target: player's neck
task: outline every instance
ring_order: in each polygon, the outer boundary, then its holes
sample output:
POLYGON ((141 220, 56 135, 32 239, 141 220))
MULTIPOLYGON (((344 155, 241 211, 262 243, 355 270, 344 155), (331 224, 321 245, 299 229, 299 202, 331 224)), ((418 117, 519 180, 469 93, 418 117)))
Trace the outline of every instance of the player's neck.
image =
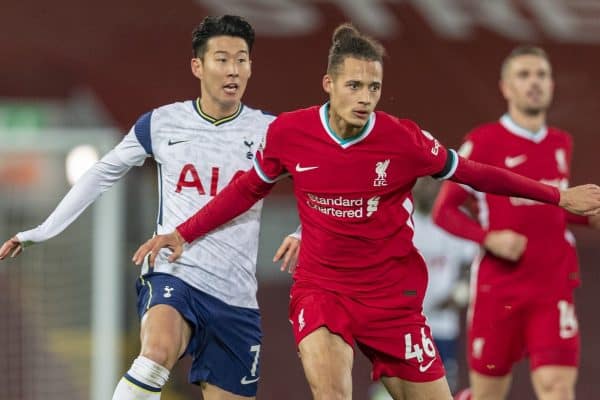
POLYGON ((240 106, 239 102, 232 105, 228 105, 226 106, 210 100, 205 97, 200 97, 199 102, 200 110, 205 114, 216 120, 219 120, 230 116, 236 113, 240 106))
POLYGON ((359 127, 353 125, 349 125, 339 114, 333 112, 329 108, 329 124, 331 128, 338 137, 342 139, 346 139, 354 137, 360 134, 360 133, 365 126, 359 127))
POLYGON ((546 112, 541 112, 536 115, 529 115, 514 109, 509 109, 508 114, 513 121, 519 126, 526 129, 531 132, 539 132, 546 123, 546 112))

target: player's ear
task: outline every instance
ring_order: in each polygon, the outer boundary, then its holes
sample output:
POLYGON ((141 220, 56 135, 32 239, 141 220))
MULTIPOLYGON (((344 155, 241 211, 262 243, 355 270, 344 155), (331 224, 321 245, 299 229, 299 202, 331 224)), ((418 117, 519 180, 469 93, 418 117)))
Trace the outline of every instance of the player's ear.
POLYGON ((504 98, 504 99, 508 101, 510 98, 510 90, 508 86, 508 83, 506 79, 500 79, 499 83, 499 88, 504 98))
POLYGON ((323 77, 322 83, 324 91, 329 94, 331 93, 331 88, 333 84, 333 80, 331 76, 329 74, 325 74, 323 77))
POLYGON ((191 61, 191 70, 193 75, 197 78, 201 80, 203 76, 203 66, 202 59, 198 58, 192 58, 191 61))

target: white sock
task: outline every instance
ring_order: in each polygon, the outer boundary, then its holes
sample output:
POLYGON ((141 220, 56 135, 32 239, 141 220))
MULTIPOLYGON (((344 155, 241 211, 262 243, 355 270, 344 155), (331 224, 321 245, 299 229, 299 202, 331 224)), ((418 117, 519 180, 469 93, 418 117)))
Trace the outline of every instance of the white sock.
POLYGON ((117 386, 113 395, 112 400, 159 400, 161 395, 161 389, 167 381, 169 376, 169 370, 166 368, 143 356, 138 356, 134 361, 129 371, 122 377, 117 386))

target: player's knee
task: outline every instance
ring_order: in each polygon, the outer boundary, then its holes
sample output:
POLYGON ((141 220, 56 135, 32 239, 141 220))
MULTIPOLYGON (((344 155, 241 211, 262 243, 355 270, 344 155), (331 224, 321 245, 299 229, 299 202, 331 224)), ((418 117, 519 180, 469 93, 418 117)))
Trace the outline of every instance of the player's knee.
POLYGON ((574 384, 568 379, 558 374, 549 374, 538 379, 537 388, 538 393, 541 400, 572 400, 574 397, 574 384))
POLYGON ((351 400, 352 397, 350 388, 342 387, 342 385, 337 385, 329 383, 322 384, 311 384, 311 390, 313 394, 314 400, 351 400))
POLYGON ((178 358, 178 347, 167 341, 151 340, 142 345, 141 355, 170 370, 174 365, 178 358))

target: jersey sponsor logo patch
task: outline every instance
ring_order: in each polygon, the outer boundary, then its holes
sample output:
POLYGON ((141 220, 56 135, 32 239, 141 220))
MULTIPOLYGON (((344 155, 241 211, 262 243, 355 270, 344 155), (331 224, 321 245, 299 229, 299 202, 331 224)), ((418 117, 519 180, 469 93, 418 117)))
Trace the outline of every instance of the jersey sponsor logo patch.
POLYGON ((303 167, 299 164, 301 163, 297 163, 295 167, 295 170, 298 172, 304 172, 312 170, 319 168, 319 166, 313 166, 303 167))
POLYGON ((367 217, 369 217, 375 213, 378 209, 379 204, 380 196, 376 196, 369 198, 367 201, 367 217))
POLYGON ((189 140, 180 140, 176 141, 172 139, 171 138, 168 142, 169 147, 170 146, 181 143, 189 142, 189 140))
POLYGON ((523 163, 527 160, 527 156, 523 154, 516 156, 507 156, 505 159, 505 166, 508 168, 514 168, 519 165, 523 163))

